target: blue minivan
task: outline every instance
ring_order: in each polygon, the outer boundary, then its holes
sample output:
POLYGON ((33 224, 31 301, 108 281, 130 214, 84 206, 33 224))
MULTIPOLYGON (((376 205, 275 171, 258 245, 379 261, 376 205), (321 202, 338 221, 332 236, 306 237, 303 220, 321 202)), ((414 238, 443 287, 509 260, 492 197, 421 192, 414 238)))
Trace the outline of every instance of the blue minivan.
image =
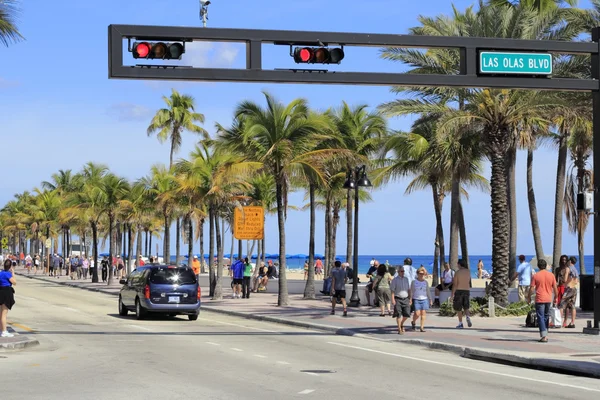
POLYGON ((133 271, 127 278, 119 281, 123 286, 120 291, 118 302, 119 315, 126 316, 129 311, 134 311, 137 319, 143 319, 150 313, 164 314, 169 316, 182 315, 187 315, 190 321, 198 320, 201 304, 201 290, 197 279, 192 269, 185 267, 181 267, 162 265, 147 265, 133 271))

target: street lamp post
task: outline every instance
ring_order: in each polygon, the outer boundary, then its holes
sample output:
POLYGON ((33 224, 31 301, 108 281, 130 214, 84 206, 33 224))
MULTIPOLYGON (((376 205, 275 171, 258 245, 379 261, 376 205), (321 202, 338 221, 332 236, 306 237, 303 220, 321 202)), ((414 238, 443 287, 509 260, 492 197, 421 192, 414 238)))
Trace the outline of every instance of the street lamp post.
POLYGON ((371 187, 372 185, 366 174, 366 166, 364 165, 353 169, 349 167, 347 173, 347 177, 343 187, 348 190, 354 189, 354 224, 353 267, 353 273, 352 294, 350 299, 349 306, 354 307, 360 307, 360 298, 358 292, 358 240, 359 192, 359 187, 371 187))

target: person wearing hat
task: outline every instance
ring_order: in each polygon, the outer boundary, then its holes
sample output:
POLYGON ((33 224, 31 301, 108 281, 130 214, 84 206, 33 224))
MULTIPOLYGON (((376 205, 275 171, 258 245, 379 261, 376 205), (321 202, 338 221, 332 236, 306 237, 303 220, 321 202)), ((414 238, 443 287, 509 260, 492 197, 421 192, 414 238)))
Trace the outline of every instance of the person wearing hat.
POLYGON ((201 269, 201 266, 200 261, 199 261, 197 256, 195 255, 194 254, 191 266, 198 280, 201 269))
POLYGON ((518 294, 520 302, 525 301, 529 291, 531 283, 531 279, 534 273, 532 267, 529 262, 525 262, 525 256, 521 254, 518 258, 520 263, 515 272, 512 278, 512 282, 513 281, 518 278, 518 294))

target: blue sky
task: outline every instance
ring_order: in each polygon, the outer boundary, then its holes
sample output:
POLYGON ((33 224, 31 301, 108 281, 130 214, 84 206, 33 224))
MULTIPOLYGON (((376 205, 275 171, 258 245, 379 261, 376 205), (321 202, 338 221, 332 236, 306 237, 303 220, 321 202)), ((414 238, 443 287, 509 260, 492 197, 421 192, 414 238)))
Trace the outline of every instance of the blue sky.
MULTIPOLYGON (((114 24, 200 26, 198 0, 127 0, 106 0, 102 2, 24 0, 19 26, 27 40, 7 48, 0 47, 0 108, 2 112, 1 145, 4 155, 0 204, 4 204, 16 193, 32 189, 60 169, 79 170, 86 161, 105 163, 116 173, 133 180, 145 175, 153 163, 168 163, 169 148, 145 133, 153 112, 162 106, 161 95, 169 94, 171 86, 195 97, 198 110, 206 115, 205 128, 212 134, 215 122, 229 125, 235 105, 243 99, 262 101, 261 90, 267 90, 285 102, 304 96, 315 109, 324 109, 341 103, 377 105, 395 98, 386 87, 248 84, 108 80, 107 67, 107 25, 114 24)), ((451 3, 442 1, 410 2, 395 0, 371 0, 367 2, 332 0, 277 1, 273 0, 214 0, 209 12, 209 27, 339 31, 346 32, 403 33, 416 24, 418 15, 433 16, 451 11, 451 3)), ((403 195, 408 181, 404 179, 372 193, 374 201, 362 206, 360 216, 360 254, 432 254, 435 231, 432 199, 429 191, 403 195)), ((543 148, 535 153, 534 179, 545 254, 551 254, 552 248, 556 152, 554 148, 543 148)), ((491 254, 490 195, 471 189, 469 200, 464 206, 470 254, 491 254)), ((245 55, 242 45, 219 43, 191 45, 182 63, 195 66, 244 67, 245 55)), ((525 154, 520 152, 517 163, 518 230, 518 253, 534 254, 527 203, 525 177, 525 154)), ((402 71, 401 65, 379 59, 377 49, 348 48, 341 69, 348 71, 402 71)), ((308 213, 290 211, 287 223, 287 253, 306 253, 308 240, 308 213)), ((288 68, 294 65, 285 47, 264 47, 264 68, 288 68)), ((277 227, 275 217, 267 220, 267 252, 277 252, 277 227)), ((577 253, 576 237, 564 226, 563 253, 577 253)), ((338 232, 337 254, 345 254, 345 224, 342 218, 338 232)), ((317 252, 323 252, 323 215, 317 215, 317 252)), ((188 133, 178 156, 185 157, 193 147, 195 139, 188 133)), ((411 119, 393 119, 389 124, 394 129, 408 128, 411 119)), ((449 197, 444 205, 444 219, 448 238, 449 197)), ((291 195, 291 204, 303 205, 303 193, 291 195)), ((587 253, 592 253, 592 227, 586 234, 587 253)), ((458 0, 453 2, 461 11, 475 1, 458 0)), ((485 175, 489 177, 489 169, 486 165, 485 175)))

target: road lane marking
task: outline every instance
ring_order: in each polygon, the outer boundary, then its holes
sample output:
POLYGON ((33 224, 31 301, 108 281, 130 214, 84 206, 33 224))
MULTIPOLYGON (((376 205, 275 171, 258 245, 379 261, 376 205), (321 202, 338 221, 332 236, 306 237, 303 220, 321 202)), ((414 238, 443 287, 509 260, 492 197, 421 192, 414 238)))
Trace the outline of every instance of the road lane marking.
POLYGON ((210 342, 206 342, 207 344, 215 346, 220 346, 220 344, 218 343, 210 342))
POLYGON ((243 352, 243 350, 238 348, 231 348, 231 350, 239 352, 243 352))
POLYGON ((254 357, 266 359, 267 357, 267 356, 256 354, 255 353, 254 357))
POLYGON ((285 361, 277 361, 277 364, 284 365, 290 365, 290 363, 285 361))
POLYGON ((115 342, 142 342, 142 340, 127 339, 124 339, 120 340, 115 340, 115 342))
POLYGON ((18 299, 21 299, 33 301, 37 301, 37 299, 25 296, 19 295, 14 296, 18 299))
POLYGON ((28 332, 34 332, 34 329, 28 327, 24 325, 17 323, 8 322, 7 321, 8 325, 19 328, 28 332))
POLYGON ((69 311, 76 312, 76 313, 80 313, 82 312, 78 310, 70 307, 61 307, 69 311))
POLYGON ((143 330, 148 331, 153 331, 149 328, 148 328, 141 326, 131 324, 129 325, 128 326, 143 330))
POLYGON ((199 320, 211 322, 226 325, 235 326, 248 329, 251 329, 264 332, 273 333, 279 333, 283 331, 277 331, 269 330, 238 324, 219 321, 217 321, 210 319, 199 318, 199 320))
POLYGON ((319 376, 319 374, 312 372, 304 372, 305 374, 313 376, 319 376))
POLYGON ((306 389, 300 392, 297 393, 299 394, 303 394, 301 395, 308 394, 309 394, 315 391, 315 390, 310 389, 306 389))
POLYGON ((509 378, 535 382, 545 384, 549 384, 564 387, 600 393, 600 389, 597 389, 580 386, 538 379, 525 377, 482 369, 452 364, 447 363, 449 362, 441 362, 419 358, 392 353, 377 350, 356 346, 333 342, 326 342, 329 344, 369 352, 421 362, 438 365, 446 367, 450 366, 461 369, 475 372, 479 372, 494 375, 501 376, 509 378))

